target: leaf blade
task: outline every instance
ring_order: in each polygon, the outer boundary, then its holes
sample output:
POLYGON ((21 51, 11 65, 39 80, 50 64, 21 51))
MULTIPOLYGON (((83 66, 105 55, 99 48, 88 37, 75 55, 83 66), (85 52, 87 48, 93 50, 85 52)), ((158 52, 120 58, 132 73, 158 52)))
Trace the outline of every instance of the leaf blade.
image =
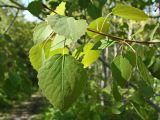
POLYGON ((114 9, 113 7, 112 12, 113 14, 123 18, 134 20, 140 21, 147 20, 149 18, 147 14, 146 14, 141 10, 137 8, 130 6, 122 4, 117 5, 114 9))

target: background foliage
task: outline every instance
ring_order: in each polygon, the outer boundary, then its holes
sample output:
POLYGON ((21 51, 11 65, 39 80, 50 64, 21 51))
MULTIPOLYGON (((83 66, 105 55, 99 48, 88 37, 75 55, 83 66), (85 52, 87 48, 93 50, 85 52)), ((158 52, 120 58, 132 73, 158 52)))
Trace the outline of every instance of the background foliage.
MULTIPOLYGON (((39 95, 41 92, 38 87, 37 73, 34 69, 39 70, 39 67, 42 74, 38 73, 39 83, 42 93, 49 97, 50 102, 54 105, 55 97, 49 92, 43 91, 43 87, 45 87, 44 80, 59 80, 58 78, 60 73, 55 74, 52 79, 52 72, 45 71, 48 66, 48 62, 43 63, 46 59, 53 66, 61 70, 61 64, 53 64, 55 54, 69 54, 76 58, 73 61, 71 57, 66 57, 65 65, 76 69, 76 65, 70 65, 70 61, 76 64, 76 62, 81 62, 84 66, 87 73, 83 73, 84 80, 86 75, 88 76, 82 92, 76 101, 67 111, 63 113, 54 106, 64 109, 62 108, 66 106, 61 106, 63 95, 60 98, 60 103, 58 102, 53 106, 49 103, 47 103, 39 117, 34 119, 57 120, 130 120, 155 120, 159 119, 160 109, 160 80, 160 50, 158 42, 160 38, 159 16, 155 16, 155 10, 158 10, 159 1, 144 0, 136 0, 132 1, 118 0, 66 0, 66 4, 56 9, 63 0, 44 0, 46 1, 37 0, 30 2, 26 5, 21 0, 17 1, 11 0, 1 0, 0 3, 0 58, 0 107, 2 112, 4 112, 27 99, 34 94, 39 95), (98 26, 100 28, 100 32, 114 36, 120 37, 123 41, 117 42, 115 37, 105 37, 102 35, 94 32, 88 31, 85 33, 86 26, 91 29, 96 30, 98 26), (117 11, 115 7, 120 3, 129 5, 145 11, 149 16, 149 17, 135 10, 131 9, 131 11, 125 6, 120 6, 117 11), (24 18, 23 11, 28 11, 38 19, 34 22, 29 22, 24 18), (130 45, 122 39, 127 39, 144 42, 152 41, 156 41, 156 44, 141 44, 131 43, 130 45), (127 11, 132 16, 122 14, 127 11), (48 78, 42 73, 48 73, 48 78), (55 15, 54 11, 61 15, 55 15), (58 35, 51 34, 53 31, 58 35), (124 10, 119 13, 119 9, 124 10), (47 22, 42 22, 45 18, 47 22), (51 33, 50 39, 47 38, 51 33), (35 25, 37 21, 39 25, 35 25), (63 17, 64 14, 68 17, 63 17), (83 21, 86 20, 87 24, 83 21)), ((63 75, 68 77, 68 81, 70 82, 70 78, 66 75, 74 73, 67 68, 66 68, 63 75)), ((67 105, 70 104, 70 97, 66 97, 67 105)), ((47 101, 44 97, 42 101, 46 103, 47 101)), ((61 93, 59 92, 53 94, 54 96, 61 93)), ((82 69, 77 68, 77 72, 82 69)), ((61 87, 61 82, 57 87, 61 87)), ((54 83, 51 88, 55 88, 54 83)), ((75 95, 80 94, 75 91, 75 95)), ((75 83, 73 78, 71 82, 75 83)), ((77 78, 81 75, 77 74, 77 78)))

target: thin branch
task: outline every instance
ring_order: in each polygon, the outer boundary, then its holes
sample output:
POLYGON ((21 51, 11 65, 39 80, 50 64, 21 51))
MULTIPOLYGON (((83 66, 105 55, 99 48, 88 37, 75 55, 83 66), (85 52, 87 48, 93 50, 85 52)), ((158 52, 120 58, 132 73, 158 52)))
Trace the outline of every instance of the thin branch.
POLYGON ((158 16, 148 16, 151 18, 160 18, 160 15, 156 15, 158 16))
POLYGON ((42 17, 38 16, 35 16, 40 20, 45 21, 42 17))
MULTIPOLYGON (((19 4, 18 3, 19 7, 13 5, 9 5, 5 4, 4 5, 0 5, 0 7, 5 7, 12 8, 16 8, 18 10, 27 10, 27 8, 19 4)), ((43 21, 45 20, 39 16, 36 16, 37 18, 43 21)))
POLYGON ((12 26, 16 19, 18 15, 19 11, 19 10, 18 8, 16 14, 10 23, 8 27, 3 34, 6 34, 12 26))
POLYGON ((11 0, 9 1, 23 9, 25 9, 27 8, 17 2, 13 0, 11 0))
POLYGON ((45 4, 42 3, 43 7, 49 10, 50 11, 54 12, 55 14, 59 14, 53 10, 45 5, 45 4))
POLYGON ((13 5, 9 5, 3 4, 5 5, 0 5, 0 7, 6 7, 19 9, 23 10, 25 10, 21 8, 13 5))
POLYGON ((99 56, 99 60, 107 67, 110 68, 109 62, 108 64, 106 61, 105 61, 100 57, 99 56))
POLYGON ((155 44, 160 43, 160 41, 138 41, 126 39, 121 38, 116 36, 112 36, 112 35, 100 32, 93 30, 89 28, 87 28, 88 31, 101 35, 105 36, 112 39, 113 41, 120 42, 134 43, 147 44, 155 44))

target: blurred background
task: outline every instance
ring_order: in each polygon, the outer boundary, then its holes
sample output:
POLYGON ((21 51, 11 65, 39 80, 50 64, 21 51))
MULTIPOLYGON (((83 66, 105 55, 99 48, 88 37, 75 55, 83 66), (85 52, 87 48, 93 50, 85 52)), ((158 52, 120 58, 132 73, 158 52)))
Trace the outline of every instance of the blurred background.
MULTIPOLYGON (((33 44, 32 38, 33 30, 36 24, 44 20, 46 16, 50 14, 51 11, 38 5, 32 0, 0 0, 0 120, 142 120, 134 109, 130 105, 126 104, 122 106, 120 103, 115 102, 111 93, 111 89, 110 82, 112 78, 110 70, 106 65, 110 63, 117 51, 117 46, 112 46, 103 51, 102 57, 103 61, 108 62, 105 64, 100 61, 98 61, 89 68, 89 80, 85 89, 85 91, 77 101, 72 108, 71 108, 64 114, 54 108, 41 93, 38 86, 37 73, 33 68, 29 60, 29 51, 33 44)), ((112 25, 111 34, 121 37, 128 38, 130 39, 130 35, 134 33, 133 38, 141 40, 146 39, 150 39, 148 36, 155 28, 158 24, 160 20, 160 1, 148 0, 67 0, 66 9, 66 15, 85 19, 89 22, 101 16, 104 16, 111 12, 112 8, 119 3, 124 3, 138 8, 145 11, 148 15, 153 17, 149 21, 138 24, 125 20, 121 19, 114 16, 111 25, 112 25)), ((159 46, 149 48, 144 46, 136 46, 136 48, 140 50, 140 53, 153 76, 156 77, 155 86, 156 95, 154 94, 151 99, 155 104, 150 105, 146 104, 142 105, 146 110, 142 110, 139 114, 143 114, 149 120, 156 120, 160 119, 160 110, 158 106, 160 105, 160 81, 157 79, 160 79, 160 50, 159 46), (152 60, 153 56, 155 60, 152 60)), ((60 4, 62 0, 39 0, 53 10, 60 4)), ((160 31, 159 26, 154 37, 155 40, 160 39, 160 31)), ((121 90, 126 96, 130 96, 133 90, 130 87, 128 92, 127 91, 121 90)))

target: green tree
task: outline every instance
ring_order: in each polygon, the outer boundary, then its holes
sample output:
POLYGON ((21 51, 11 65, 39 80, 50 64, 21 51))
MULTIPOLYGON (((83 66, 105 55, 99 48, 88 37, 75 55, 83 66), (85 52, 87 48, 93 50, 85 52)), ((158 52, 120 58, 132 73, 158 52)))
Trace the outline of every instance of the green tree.
MULTIPOLYGON (((137 120, 156 120, 160 111, 159 102, 159 94, 160 90, 159 79, 160 66, 159 57, 159 31, 160 33, 159 20, 159 16, 152 16, 153 6, 154 3, 150 0, 144 1, 122 1, 116 0, 112 1, 100 0, 68 0, 64 2, 61 0, 54 0, 38 1, 33 1, 26 7, 12 0, 11 3, 15 6, 8 6, 3 4, 4 7, 8 7, 15 8, 19 10, 27 10, 32 14, 41 20, 46 20, 38 23, 33 32, 33 39, 34 45, 29 52, 29 56, 32 66, 38 71, 38 84, 44 95, 54 107, 54 109, 50 108, 44 117, 44 119, 59 119, 98 120, 114 120, 112 119, 119 120, 121 119, 126 120, 130 119, 137 120)), ((159 4, 158 0, 155 4, 159 4)))

